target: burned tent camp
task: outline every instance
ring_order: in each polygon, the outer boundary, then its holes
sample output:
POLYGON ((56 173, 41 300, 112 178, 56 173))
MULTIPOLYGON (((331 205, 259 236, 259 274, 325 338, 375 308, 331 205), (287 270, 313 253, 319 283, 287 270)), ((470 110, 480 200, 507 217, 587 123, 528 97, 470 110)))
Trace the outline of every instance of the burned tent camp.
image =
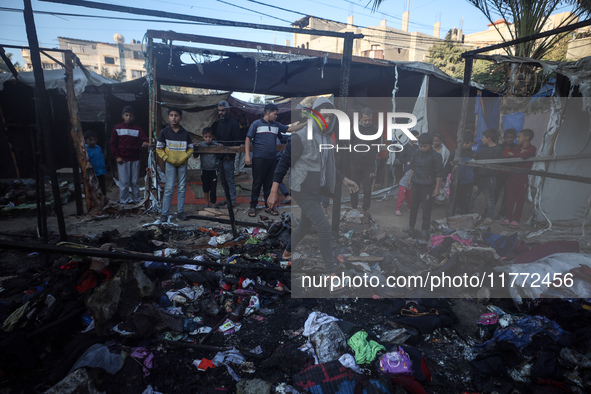
MULTIPOLYGON (((20 392, 47 392, 88 391, 149 393, 230 392, 256 393, 277 392, 524 392, 558 386, 580 393, 591 390, 590 291, 590 240, 526 240, 535 229, 528 227, 513 231, 496 225, 483 226, 479 213, 448 219, 441 208, 433 218, 429 241, 399 230, 407 223, 393 214, 392 199, 378 192, 370 213, 339 204, 334 249, 341 273, 352 277, 396 275, 395 287, 385 288, 367 286, 355 295, 338 289, 328 298, 314 298, 314 288, 303 298, 291 297, 298 278, 291 269, 301 264, 306 274, 323 273, 314 238, 305 240, 299 254, 288 260, 282 257, 292 227, 296 227, 299 207, 281 206, 281 217, 248 217, 242 205, 232 211, 237 219, 230 230, 225 208, 203 208, 212 221, 190 211, 188 221, 152 222, 157 211, 146 206, 86 217, 68 216, 69 243, 36 246, 22 242, 16 234, 2 235, 0 256, 9 276, 1 276, 0 381, 20 392), (525 285, 495 293, 500 282, 518 271, 520 264, 533 274, 548 273, 547 284, 535 295, 525 285), (417 285, 417 277, 462 278, 468 270, 485 285, 472 290, 417 285), (576 281, 573 289, 558 285, 558 281, 576 281)), ((341 59, 305 54, 232 53, 177 46, 152 42, 149 75, 128 91, 120 90, 126 84, 109 84, 90 92, 97 96, 112 94, 113 108, 129 102, 139 103, 143 125, 154 139, 164 123, 167 106, 181 106, 196 138, 202 125, 210 124, 218 100, 227 98, 234 110, 253 119, 260 115, 261 106, 238 101, 226 92, 239 91, 281 96, 286 99, 324 94, 338 96, 342 89, 341 59), (211 95, 190 95, 165 91, 161 85, 195 87, 222 91, 211 95)), ((461 96, 462 84, 428 64, 352 59, 348 85, 350 109, 377 103, 376 112, 415 111, 418 95, 430 99, 425 109, 429 124, 441 131, 452 149, 460 120, 459 104, 448 98, 461 96), (394 103, 391 98, 409 98, 394 103)), ((494 104, 495 94, 471 85, 468 95, 490 97, 494 104)), ((286 100, 279 108, 288 123, 292 103, 286 100)), ((484 102, 485 119, 493 117, 488 102, 484 102)), ((96 112, 85 121, 101 123, 96 112)), ((551 151, 560 149, 558 137, 551 151)))
MULTIPOLYGON (((17 80, 11 74, 1 74, 0 87, 0 108, 3 116, 4 130, 0 147, 6 154, 2 154, 2 178, 16 177, 18 171, 21 177, 30 178, 34 177, 33 155, 36 118, 34 100, 34 81, 32 72, 20 72, 17 80), (11 148, 14 153, 14 161, 11 156, 11 148)), ((120 117, 121 107, 130 104, 137 107, 139 121, 144 123, 147 116, 147 87, 144 79, 120 83, 88 70, 75 68, 73 72, 78 114, 84 130, 92 130, 98 133, 100 146, 107 146, 111 128, 120 117)), ((68 168, 72 166, 74 156, 70 134, 70 119, 66 97, 65 70, 50 70, 44 72, 46 88, 50 95, 52 107, 52 121, 56 153, 56 168, 68 168)))

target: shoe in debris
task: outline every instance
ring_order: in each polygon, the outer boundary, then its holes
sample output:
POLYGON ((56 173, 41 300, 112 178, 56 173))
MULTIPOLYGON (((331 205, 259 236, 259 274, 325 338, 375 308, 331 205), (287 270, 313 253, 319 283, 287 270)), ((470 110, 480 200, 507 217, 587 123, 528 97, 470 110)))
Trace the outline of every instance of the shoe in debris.
POLYGON ((177 214, 177 218, 182 221, 188 220, 187 219, 187 214, 186 216, 185 212, 178 212, 177 214))
POLYGON ((408 226, 404 228, 403 229, 402 231, 406 233, 410 233, 410 232, 414 231, 414 228, 410 226, 408 226))

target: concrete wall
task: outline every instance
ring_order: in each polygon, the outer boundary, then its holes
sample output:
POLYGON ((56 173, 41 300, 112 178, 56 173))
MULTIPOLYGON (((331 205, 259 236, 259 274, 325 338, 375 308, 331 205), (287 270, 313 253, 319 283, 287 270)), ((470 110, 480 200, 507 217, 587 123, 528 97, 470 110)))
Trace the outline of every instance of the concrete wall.
POLYGON ((583 38, 574 40, 569 43, 566 56, 567 60, 578 60, 584 57, 591 56, 591 37, 586 37, 588 38, 583 38))

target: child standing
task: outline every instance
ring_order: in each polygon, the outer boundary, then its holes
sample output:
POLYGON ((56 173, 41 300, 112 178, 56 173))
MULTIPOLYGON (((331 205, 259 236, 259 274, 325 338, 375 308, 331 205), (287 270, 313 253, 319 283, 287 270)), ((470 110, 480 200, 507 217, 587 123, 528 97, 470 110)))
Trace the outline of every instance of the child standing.
POLYGON ((159 222, 164 222, 168 221, 175 182, 177 182, 178 195, 177 216, 178 220, 186 220, 186 215, 184 212, 184 208, 187 173, 187 163, 193 152, 193 145, 189 132, 180 125, 182 117, 182 109, 171 107, 168 111, 169 124, 162 130, 158 139, 156 149, 157 153, 165 163, 165 176, 166 180, 161 217, 159 222))
POLYGON ((105 179, 106 169, 104 157, 102 150, 97 144, 98 140, 97 134, 93 131, 89 130, 84 133, 84 139, 85 137, 87 155, 97 177, 102 192, 106 197, 106 192, 105 179))
MULTIPOLYGON (((495 203, 495 195, 497 176, 497 171, 484 168, 477 168, 476 172, 477 176, 477 180, 474 189, 470 203, 471 210, 473 210, 475 201, 482 191, 485 195, 486 207, 484 224, 487 225, 493 222, 495 203)), ((502 151, 499 145, 497 144, 499 135, 497 129, 488 129, 483 132, 482 140, 483 146, 481 152, 475 156, 478 160, 499 159, 503 157, 502 151)))
MULTIPOLYGON (((528 185, 528 175, 519 173, 510 173, 507 183, 507 204, 505 214, 505 218, 500 224, 507 225, 512 228, 518 228, 522 214, 528 185)), ((531 129, 523 129, 518 133, 517 142, 518 144, 511 153, 507 157, 527 159, 536 155, 536 147, 531 144, 534 134, 531 129)), ((518 163, 514 166, 531 170, 532 162, 518 163)))
POLYGON ((406 232, 413 232, 416 223, 419 207, 423 205, 422 226, 422 237, 428 240, 431 220, 432 201, 439 193, 443 172, 442 158, 440 154, 436 152, 432 149, 433 138, 428 132, 420 135, 418 140, 419 146, 419 151, 413 155, 410 166, 411 169, 409 182, 413 195, 409 220, 409 226, 402 230, 406 232))
MULTIPOLYGON (((216 197, 217 179, 217 154, 213 153, 203 153, 201 156, 201 174, 202 186, 204 194, 208 207, 212 207, 216 203, 217 195, 216 197)), ((213 129, 210 127, 205 127, 202 131, 202 135, 204 139, 198 146, 201 147, 208 147, 219 146, 220 144, 213 140, 213 129)), ((195 153, 194 156, 199 157, 200 153, 195 153)))
POLYGON ((117 124, 114 128, 112 132, 110 143, 111 152, 116 159, 118 167, 118 174, 120 185, 120 204, 140 203, 140 198, 138 180, 139 176, 140 154, 140 142, 142 148, 148 147, 148 138, 146 134, 139 125, 135 125, 135 109, 131 106, 125 106, 122 111, 123 123, 117 124), (132 197, 129 196, 129 190, 130 184, 132 189, 132 197))
MULTIPOLYGON (((510 173, 502 171, 497 173, 497 182, 495 194, 495 201, 499 201, 499 197, 501 200, 501 204, 500 204, 497 216, 500 218, 504 213, 506 209, 506 184, 510 173)), ((514 128, 510 128, 505 130, 503 136, 503 142, 499 144, 503 153, 503 158, 508 158, 510 154, 517 145, 514 142, 517 136, 517 132, 514 128)))
MULTIPOLYGON (((399 183, 395 216, 403 216, 400 210, 406 198, 408 211, 410 211, 412 193, 409 187, 410 169, 410 164, 412 157, 419 149, 415 141, 409 139, 409 142, 404 147, 400 155, 400 160, 402 164, 404 174, 399 183)), ((411 133, 417 138, 419 137, 418 131, 412 129, 411 133)))

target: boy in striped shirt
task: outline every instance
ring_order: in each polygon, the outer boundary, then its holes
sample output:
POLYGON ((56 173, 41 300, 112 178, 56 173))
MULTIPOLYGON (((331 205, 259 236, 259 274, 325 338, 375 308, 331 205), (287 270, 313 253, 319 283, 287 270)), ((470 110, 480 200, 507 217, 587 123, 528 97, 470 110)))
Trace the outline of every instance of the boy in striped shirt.
POLYGON ((189 132, 180 125, 182 117, 182 109, 171 107, 168 111, 169 124, 160 133, 156 147, 156 151, 158 155, 165 163, 165 176, 166 180, 165 189, 162 206, 162 215, 160 219, 161 222, 167 222, 169 216, 175 181, 177 182, 178 195, 177 216, 178 220, 186 220, 186 215, 184 211, 185 196, 187 176, 187 167, 188 159, 193 155, 194 147, 189 132))

